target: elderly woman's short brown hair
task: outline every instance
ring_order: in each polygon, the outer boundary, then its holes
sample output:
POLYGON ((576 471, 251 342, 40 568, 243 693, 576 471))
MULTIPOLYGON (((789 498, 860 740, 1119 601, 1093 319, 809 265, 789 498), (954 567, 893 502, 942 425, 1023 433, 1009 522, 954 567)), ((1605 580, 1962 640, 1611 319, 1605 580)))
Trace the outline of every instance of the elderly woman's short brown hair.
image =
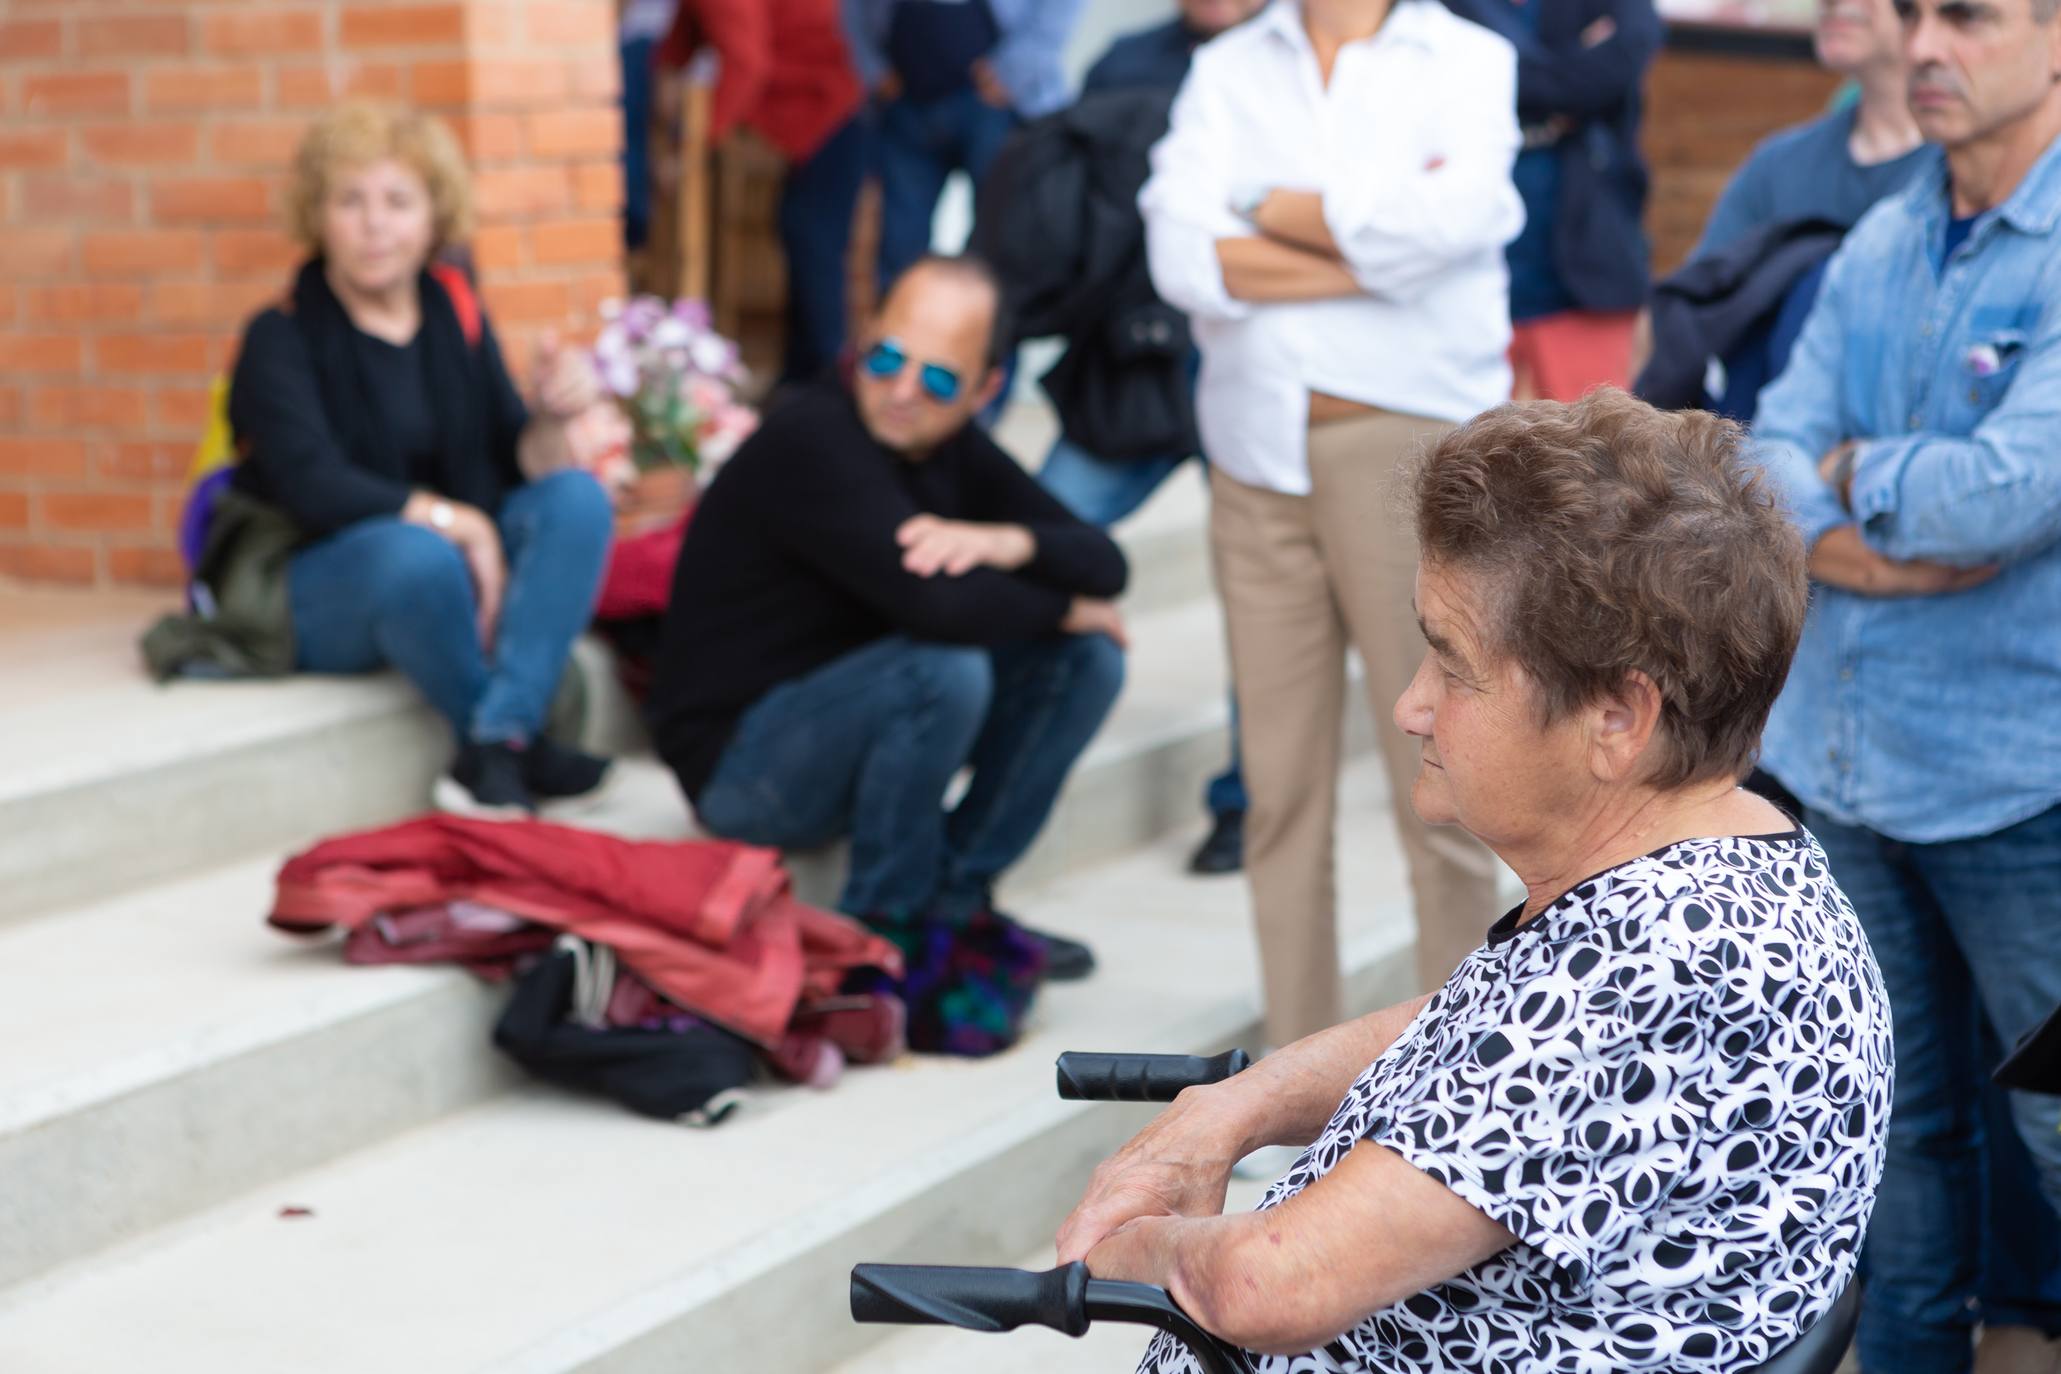
POLYGON ((1413 480, 1420 555, 1428 564, 1472 576, 1488 598, 1484 648, 1513 660, 1537 686, 1544 725, 1593 703, 1640 671, 1654 682, 1662 701, 1659 761, 1649 781, 1660 788, 1748 774, 1801 633, 1807 598, 1805 550, 1765 477, 1745 456, 1739 427, 1699 410, 1665 414, 1619 391, 1605 389, 1571 405, 1544 402, 1500 407, 1443 438, 1423 459, 1413 480))
POLYGON ((461 151, 448 127, 434 116, 378 102, 358 100, 343 103, 316 121, 303 137, 295 157, 288 199, 289 230, 311 252, 321 251, 322 208, 332 179, 340 170, 390 158, 405 164, 422 177, 430 195, 434 225, 433 251, 465 238, 471 230, 472 206, 469 176, 461 151))

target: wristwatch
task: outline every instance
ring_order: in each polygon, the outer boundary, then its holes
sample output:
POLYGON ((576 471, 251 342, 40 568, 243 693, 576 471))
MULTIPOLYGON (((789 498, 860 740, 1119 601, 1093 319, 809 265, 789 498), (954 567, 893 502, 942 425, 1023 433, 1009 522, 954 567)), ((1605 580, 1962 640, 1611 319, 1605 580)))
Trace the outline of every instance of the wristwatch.
POLYGON ((448 534, 455 525, 455 510, 447 500, 438 499, 432 502, 428 511, 428 521, 431 527, 440 533, 448 534))
POLYGON ((1259 185, 1253 185, 1233 191, 1230 208, 1238 217, 1249 222, 1253 221, 1270 194, 1270 188, 1259 185))

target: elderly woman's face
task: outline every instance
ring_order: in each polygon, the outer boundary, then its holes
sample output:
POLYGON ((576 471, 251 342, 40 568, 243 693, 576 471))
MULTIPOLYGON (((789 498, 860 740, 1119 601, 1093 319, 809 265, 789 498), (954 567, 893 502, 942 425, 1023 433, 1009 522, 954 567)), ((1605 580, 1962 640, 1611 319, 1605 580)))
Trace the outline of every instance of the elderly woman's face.
POLYGON ((329 181, 322 207, 322 247, 332 270, 358 291, 377 295, 412 281, 427 262, 434 240, 434 209, 428 185, 414 169, 396 159, 382 159, 359 166, 339 169, 329 181))
POLYGON ((1572 722, 1540 727, 1532 683, 1515 665, 1489 651, 1482 638, 1488 610, 1471 577, 1423 563, 1416 578, 1415 604, 1429 647, 1412 682, 1394 708, 1395 725, 1421 742, 1421 761, 1410 799, 1414 810, 1428 824, 1458 824, 1489 843, 1520 840, 1536 832, 1543 820, 1578 802, 1578 793, 1590 787, 1580 727, 1572 722))

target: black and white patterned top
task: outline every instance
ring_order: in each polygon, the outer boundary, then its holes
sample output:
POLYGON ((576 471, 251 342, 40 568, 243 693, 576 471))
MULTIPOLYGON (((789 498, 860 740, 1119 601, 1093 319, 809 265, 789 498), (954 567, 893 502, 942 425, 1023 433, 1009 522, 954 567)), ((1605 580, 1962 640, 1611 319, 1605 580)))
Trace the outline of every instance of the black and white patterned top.
MULTIPOLYGON (((1326 1129, 1260 1203, 1271 1208, 1325 1175, 1362 1139, 1385 1145, 1509 1228, 1518 1243, 1465 1273, 1366 1318, 1323 1349, 1295 1356, 1242 1356, 1254 1374, 1493 1371, 1497 1374, 1729 1374, 1767 1360, 1827 1310, 1851 1277, 1882 1169, 1893 1065, 1888 1002, 1869 946, 1816 841, 1800 830, 1779 836, 1686 840, 1586 880, 1521 927, 1507 914, 1408 1028, 1355 1082, 1326 1129)), ((1180 1345, 1162 1336, 1147 1351, 1140 1374, 1188 1374, 1196 1368, 1180 1345)))

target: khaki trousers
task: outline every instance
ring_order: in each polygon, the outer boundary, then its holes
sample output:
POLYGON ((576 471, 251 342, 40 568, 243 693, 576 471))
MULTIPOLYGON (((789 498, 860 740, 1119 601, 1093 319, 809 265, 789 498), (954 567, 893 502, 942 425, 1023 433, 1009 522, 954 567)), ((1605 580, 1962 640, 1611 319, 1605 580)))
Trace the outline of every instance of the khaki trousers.
POLYGON ((1417 972, 1426 991, 1440 986, 1495 920, 1498 862, 1483 844, 1458 827, 1427 827, 1408 802, 1419 764, 1419 742, 1394 726, 1392 711, 1426 651, 1412 608, 1417 550, 1398 475, 1400 466, 1453 425, 1374 411, 1309 430, 1310 496, 1293 496, 1245 485, 1212 470, 1211 548, 1227 626, 1242 731, 1241 748, 1250 800, 1245 833, 1245 865, 1252 889, 1262 967, 1268 1045, 1278 1047, 1344 1019, 1336 923, 1335 836, 1348 644, 1359 650, 1410 878, 1418 929, 1417 972))

